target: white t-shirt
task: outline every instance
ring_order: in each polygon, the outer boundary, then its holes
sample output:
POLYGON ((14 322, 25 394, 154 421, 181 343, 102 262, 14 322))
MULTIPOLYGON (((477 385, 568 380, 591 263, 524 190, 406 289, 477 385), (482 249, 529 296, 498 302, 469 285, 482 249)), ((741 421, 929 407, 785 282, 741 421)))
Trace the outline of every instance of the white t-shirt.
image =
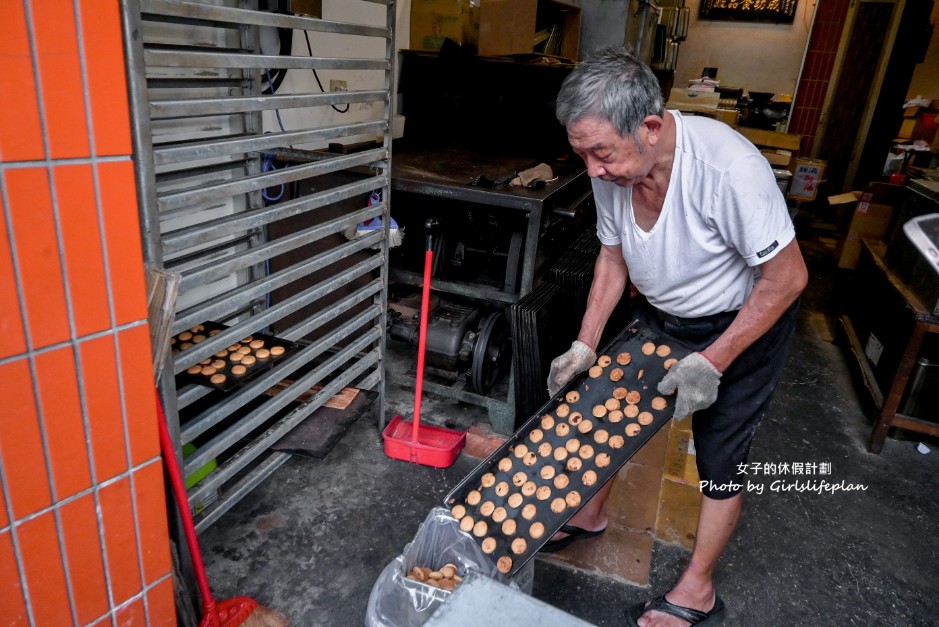
POLYGON ((597 209, 598 238, 605 245, 620 245, 633 283, 652 305, 672 315, 691 318, 740 309, 758 277, 758 265, 773 257, 796 236, 785 202, 768 162, 749 141, 725 124, 702 116, 690 116, 686 121, 678 111, 670 111, 676 123, 675 158, 662 211, 651 231, 645 232, 636 224, 631 203, 632 190, 598 179, 592 180, 597 209))

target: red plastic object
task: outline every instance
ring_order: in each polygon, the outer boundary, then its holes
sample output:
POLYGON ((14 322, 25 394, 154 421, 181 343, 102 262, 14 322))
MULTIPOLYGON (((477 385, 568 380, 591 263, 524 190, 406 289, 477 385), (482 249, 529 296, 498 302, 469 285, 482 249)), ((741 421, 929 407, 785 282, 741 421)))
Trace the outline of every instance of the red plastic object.
POLYGON ((418 350, 418 358, 413 421, 409 424, 399 414, 387 425, 383 432, 385 452, 388 457, 437 468, 450 467, 465 445, 465 433, 455 431, 439 427, 420 424, 420 416, 423 382, 432 262, 433 254, 429 245, 425 253, 425 262, 418 350))
POLYGON ((182 476, 176 459, 175 450, 168 430, 165 415, 158 395, 157 405, 160 442, 164 464, 170 477, 174 496, 179 508, 187 543, 189 547, 200 595, 203 605, 203 616, 199 627, 236 627, 243 624, 259 606, 258 602, 246 596, 232 598, 216 602, 211 592, 194 524, 190 510, 182 476))
POLYGON ((445 468, 451 466, 465 445, 465 433, 425 424, 419 427, 419 439, 415 441, 413 437, 413 424, 407 421, 400 415, 396 415, 383 431, 385 454, 391 458, 429 466, 436 468, 445 468))

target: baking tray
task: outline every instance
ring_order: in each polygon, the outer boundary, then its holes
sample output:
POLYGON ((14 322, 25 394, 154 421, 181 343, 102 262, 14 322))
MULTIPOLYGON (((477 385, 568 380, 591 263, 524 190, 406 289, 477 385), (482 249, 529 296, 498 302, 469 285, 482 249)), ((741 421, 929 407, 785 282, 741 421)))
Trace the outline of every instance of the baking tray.
MULTIPOLYGON (((255 333, 221 350, 209 358, 203 360, 188 370, 176 375, 179 383, 194 383, 227 392, 246 383, 261 373, 272 368, 274 363, 282 360, 298 348, 296 343, 265 334, 255 333), (223 375, 225 379, 218 382, 211 381, 214 375, 223 375), (209 374, 205 374, 200 370, 206 367, 212 368, 209 374), (234 368, 239 365, 244 366, 245 372, 234 368), (252 358, 252 364, 245 363, 248 357, 252 358), (233 354, 241 354, 242 358, 234 358, 233 354), (283 348, 282 353, 274 347, 283 348)), ((174 354, 187 348, 186 343, 199 343, 198 337, 205 339, 228 329, 226 325, 212 321, 206 321, 174 336, 171 340, 172 350, 174 354)))
POLYGON ((667 372, 666 362, 684 357, 692 351, 672 338, 660 336, 635 320, 601 351, 593 368, 576 378, 538 410, 525 424, 449 493, 443 501, 461 522, 461 528, 471 534, 507 575, 513 575, 605 484, 673 416, 674 396, 662 396, 655 387, 667 372), (506 520, 515 520, 515 533, 505 527, 506 520), (647 344, 660 352, 643 353, 647 344), (519 537, 525 541, 523 546, 511 546, 519 537), (629 362, 624 364, 619 355, 629 353, 629 362), (619 401, 619 409, 612 409, 617 403, 605 404, 612 399, 619 401), (630 393, 639 392, 638 402, 630 393), (611 373, 618 368, 621 378, 611 373))

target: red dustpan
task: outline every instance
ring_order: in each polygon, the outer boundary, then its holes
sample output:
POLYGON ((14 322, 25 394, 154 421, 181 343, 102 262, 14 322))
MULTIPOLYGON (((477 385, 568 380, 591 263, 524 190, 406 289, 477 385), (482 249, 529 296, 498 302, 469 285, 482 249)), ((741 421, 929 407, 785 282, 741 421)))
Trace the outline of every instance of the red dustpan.
POLYGON ((423 385, 424 365, 432 263, 431 238, 428 234, 428 243, 425 255, 425 262, 420 325, 413 422, 408 422, 400 415, 396 415, 383 431, 385 453, 388 457, 437 468, 447 468, 453 463, 465 445, 465 433, 434 426, 420 424, 420 413, 423 385))

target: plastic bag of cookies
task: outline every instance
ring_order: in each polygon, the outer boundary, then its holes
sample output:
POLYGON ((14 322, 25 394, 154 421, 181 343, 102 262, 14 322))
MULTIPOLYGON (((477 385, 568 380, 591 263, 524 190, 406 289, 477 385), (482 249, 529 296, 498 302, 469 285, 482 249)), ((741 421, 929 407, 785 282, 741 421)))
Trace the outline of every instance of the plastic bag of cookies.
POLYGON ((412 541, 405 546, 403 553, 388 564, 376 580, 369 598, 366 615, 366 625, 373 627, 403 627, 423 624, 449 596, 455 586, 468 576, 477 574, 491 578, 529 594, 532 590, 534 575, 534 560, 529 561, 511 580, 500 573, 496 565, 471 536, 461 531, 459 523, 446 508, 434 508, 424 520, 412 541))

